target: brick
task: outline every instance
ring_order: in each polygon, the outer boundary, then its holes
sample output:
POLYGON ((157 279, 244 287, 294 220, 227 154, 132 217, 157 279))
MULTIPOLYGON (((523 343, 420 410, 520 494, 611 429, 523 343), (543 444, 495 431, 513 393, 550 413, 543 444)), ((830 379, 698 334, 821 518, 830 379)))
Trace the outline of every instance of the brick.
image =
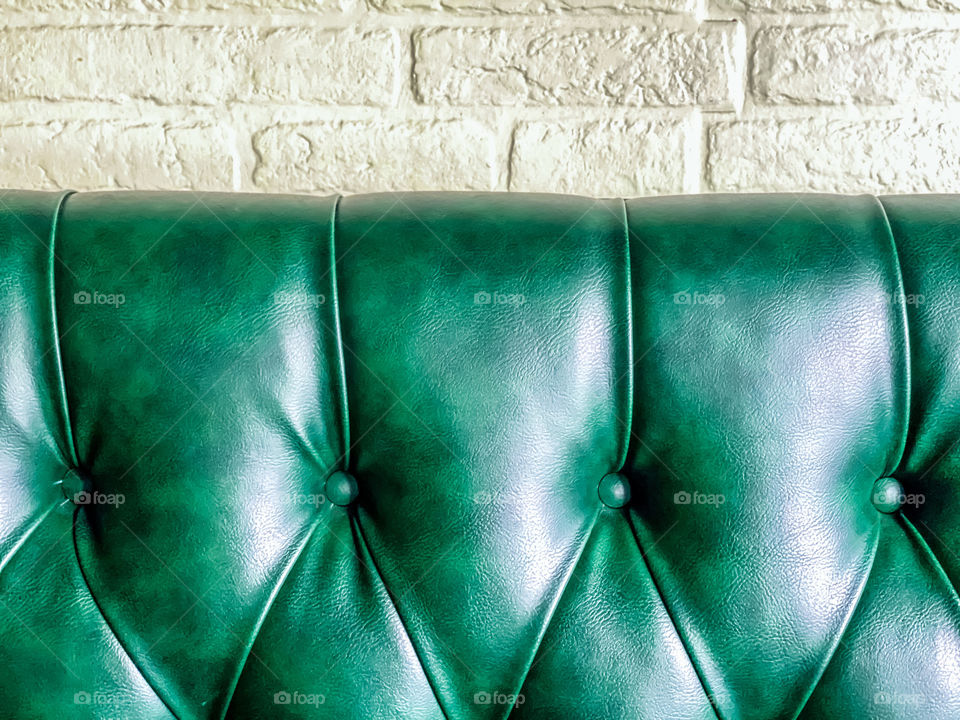
POLYGON ((135 13, 142 12, 197 11, 230 11, 237 10, 270 13, 283 10, 317 13, 335 13, 344 11, 353 7, 355 0, 275 0, 268 2, 261 0, 0 0, 0 12, 24 11, 28 12, 101 11, 135 13))
POLYGON ((233 190, 237 152, 231 133, 218 126, 201 124, 191 125, 170 125, 96 121, 72 121, 16 124, 0 126, 0 186, 28 188, 119 189, 188 189, 233 190))
POLYGON ((287 101, 294 99, 338 104, 390 105, 394 103, 399 79, 399 61, 401 50, 399 38, 394 31, 373 31, 364 33, 349 31, 319 31, 303 28, 279 28, 265 32, 258 48, 251 52, 250 61, 253 94, 258 100, 287 101))
POLYGON ((386 12, 419 11, 438 11, 459 12, 471 14, 484 14, 493 13, 542 14, 569 11, 607 11, 617 13, 628 13, 649 10, 657 10, 679 12, 692 12, 696 6, 695 0, 370 0, 371 6, 386 12))
POLYGON ((708 137, 707 178, 712 189, 728 191, 819 191, 848 193, 861 192, 960 192, 960 124, 908 120, 860 121, 813 119, 719 123, 711 128, 708 137))
POLYGON ((510 190, 558 192, 598 196, 628 196, 679 193, 684 191, 686 172, 691 169, 699 177, 699 167, 688 168, 685 158, 688 139, 700 142, 695 129, 686 121, 647 122, 617 120, 574 123, 533 122, 521 124, 515 132, 511 160, 510 190))
POLYGON ((259 188, 272 191, 306 192, 329 191, 358 192, 373 191, 458 189, 489 190, 495 187, 494 175, 495 138, 490 130, 472 121, 425 121, 395 122, 386 120, 307 124, 280 124, 262 130, 254 136, 254 146, 258 159, 253 181, 259 188))
POLYGON ((890 104, 917 99, 945 101, 960 99, 960 32, 915 30, 866 33, 848 26, 818 26, 814 27, 774 27, 759 31, 754 40, 752 83, 757 100, 768 103, 890 104))
POLYGON ((546 30, 531 28, 497 29, 473 28, 442 28, 420 31, 414 35, 414 74, 416 95, 422 103, 446 105, 488 104, 493 105, 659 105, 678 106, 695 105, 726 109, 739 106, 745 50, 741 27, 736 21, 704 22, 697 31, 668 30, 650 27, 625 26, 615 29, 546 30))
POLYGON ((122 26, 67 28, 5 28, 0 31, 0 54, 5 60, 5 73, 0 76, 0 100, 31 99, 120 101, 131 98, 148 99, 163 103, 217 104, 229 101, 389 105, 394 102, 399 74, 400 43, 395 31, 339 31, 304 28, 255 29, 239 28, 122 26))
POLYGON ((791 12, 804 13, 867 10, 881 8, 888 8, 896 10, 922 10, 955 11, 960 9, 960 3, 955 0, 716 0, 716 9, 723 11, 727 10, 766 13, 786 13, 791 12))

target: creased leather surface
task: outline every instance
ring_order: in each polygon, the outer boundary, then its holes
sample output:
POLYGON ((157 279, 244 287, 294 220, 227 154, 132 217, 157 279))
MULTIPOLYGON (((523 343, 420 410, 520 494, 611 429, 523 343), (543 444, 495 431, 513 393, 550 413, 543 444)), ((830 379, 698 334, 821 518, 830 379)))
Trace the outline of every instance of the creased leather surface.
POLYGON ((960 527, 957 522, 960 254, 960 201, 952 197, 716 196, 600 201, 560 195, 417 193, 326 198, 182 193, 5 193, 0 194, 0 338, 0 716, 14 718, 597 718, 791 720, 960 718, 960 527), (875 507, 874 482, 895 477, 909 501, 889 516, 875 507), (624 507, 597 487, 609 473, 632 496, 624 507))

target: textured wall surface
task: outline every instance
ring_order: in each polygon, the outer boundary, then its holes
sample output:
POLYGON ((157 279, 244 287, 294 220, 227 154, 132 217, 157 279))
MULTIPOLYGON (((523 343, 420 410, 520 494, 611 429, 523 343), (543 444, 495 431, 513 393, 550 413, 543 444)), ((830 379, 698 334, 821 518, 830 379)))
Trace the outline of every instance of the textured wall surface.
POLYGON ((555 190, 595 195, 644 195, 710 191, 805 190, 856 192, 960 191, 960 0, 385 0, 0 0, 0 186, 322 192, 409 189, 555 190))

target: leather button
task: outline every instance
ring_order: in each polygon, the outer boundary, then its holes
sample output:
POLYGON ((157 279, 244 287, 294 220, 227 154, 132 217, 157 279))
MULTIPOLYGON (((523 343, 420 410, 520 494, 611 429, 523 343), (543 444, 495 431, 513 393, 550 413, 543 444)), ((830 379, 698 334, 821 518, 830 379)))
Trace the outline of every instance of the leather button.
POLYGON ((326 481, 325 486, 325 494, 328 500, 334 504, 340 506, 348 506, 356 499, 359 493, 359 488, 356 480, 351 474, 338 470, 331 474, 326 481))
POLYGON ((604 505, 610 508, 617 509, 624 507, 629 502, 631 495, 630 486, 626 477, 619 473, 612 473, 606 475, 602 478, 598 487, 599 498, 604 505))
POLYGON ((72 504, 85 504, 84 497, 88 494, 89 490, 88 485, 82 474, 74 468, 69 468, 60 481, 61 491, 65 499, 69 500, 72 504))
POLYGON ((899 481, 891 477, 882 477, 876 481, 873 488, 872 499, 873 504, 878 511, 889 514, 897 512, 900 508, 903 502, 904 494, 903 489, 899 481))

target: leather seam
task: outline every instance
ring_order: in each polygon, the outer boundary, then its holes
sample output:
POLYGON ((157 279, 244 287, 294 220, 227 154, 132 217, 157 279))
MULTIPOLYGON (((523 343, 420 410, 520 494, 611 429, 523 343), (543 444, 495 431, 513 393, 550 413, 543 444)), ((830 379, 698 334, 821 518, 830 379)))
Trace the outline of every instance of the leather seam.
POLYGON ((797 720, 803 712, 823 678, 837 651, 859 605, 868 582, 873 573, 878 549, 881 527, 878 521, 875 525, 870 559, 869 568, 862 578, 854 601, 850 606, 841 627, 836 635, 835 641, 822 662, 814 682, 810 687, 793 716, 793 720, 797 720))
POLYGON ((947 574, 943 565, 928 542, 912 522, 902 512, 898 515, 920 546, 922 551, 927 557, 934 567, 934 571, 943 582, 951 595, 958 608, 960 608, 960 597, 954 585, 947 574))
POLYGON ((508 706, 502 717, 506 718, 513 712, 516 702, 522 690, 535 663, 545 637, 570 583, 578 568, 588 545, 593 535, 601 513, 600 507, 595 510, 575 559, 551 605, 548 610, 546 618, 531 651, 525 670, 521 674, 514 694, 514 703, 508 706))
POLYGON ((79 455, 72 427, 67 394, 64 367, 60 339, 56 295, 55 269, 56 263, 56 240, 58 233, 59 223, 66 200, 76 192, 69 190, 62 193, 53 215, 51 223, 49 247, 48 270, 48 290, 52 316, 53 346, 58 376, 58 387, 60 398, 60 410, 63 416, 64 432, 66 436, 67 451, 71 455, 68 459, 74 468, 79 466, 79 455))
POLYGON ((221 716, 221 720, 228 716, 230 707, 243 672, 266 620, 284 586, 295 568, 302 558, 304 553, 314 536, 323 519, 323 515, 318 515, 308 529, 288 564, 281 573, 262 610, 244 651, 242 658, 228 687, 228 691, 221 716))
POLYGON ((358 536, 362 543, 364 552, 369 562, 369 566, 375 574, 408 640, 423 674, 433 694, 442 715, 447 720, 451 717, 446 710, 440 696, 439 688, 423 659, 421 650, 410 631, 391 590, 386 583, 383 575, 370 549, 370 545, 362 525, 359 520, 359 513, 354 513, 352 519, 356 526, 358 536))
POLYGON ((339 194, 335 201, 330 220, 330 235, 329 239, 332 311, 334 323, 334 332, 337 348, 337 359, 339 367, 341 418, 344 452, 342 462, 343 470, 350 470, 350 430, 348 396, 342 325, 340 315, 339 286, 337 268, 336 243, 336 230, 338 222, 340 202, 343 196, 339 194))
POLYGON ((902 419, 902 428, 898 447, 894 462, 884 475, 891 475, 897 471, 904 459, 910 430, 912 386, 912 350, 910 336, 909 313, 908 313, 901 261, 894 234, 884 205, 879 197, 873 196, 879 209, 881 218, 886 229, 897 287, 900 296, 899 303, 904 344, 903 349, 904 354, 903 363, 904 388, 901 400, 903 407, 899 414, 902 419))
MULTIPOLYGON (((240 662, 228 688, 228 694, 221 716, 222 720, 228 716, 230 706, 251 653, 268 615, 287 580, 300 560, 321 522, 323 516, 318 516, 312 523, 290 561, 281 573, 257 621, 240 662)), ((340 376, 343 432, 346 439, 344 461, 345 467, 349 461, 349 428, 346 407, 346 388, 342 341, 340 336, 339 307, 337 287, 335 232, 338 207, 343 195, 337 195, 330 214, 329 225, 329 241, 325 244, 329 247, 331 267, 331 301, 333 310, 340 376)))
POLYGON ((51 514, 56 508, 62 504, 60 501, 55 501, 35 519, 30 524, 6 555, 0 561, 0 577, 2 577, 3 572, 12 559, 22 548, 33 534, 51 514))
POLYGON ((79 545, 77 539, 77 525, 81 507, 77 506, 74 511, 72 536, 75 558, 78 570, 89 595, 103 622, 134 668, 138 672, 146 686, 150 688, 173 717, 180 720, 180 716, 174 710, 171 704, 152 683, 137 660, 124 643, 117 631, 105 613, 103 608, 93 591, 92 587, 84 569, 80 557, 79 545))
POLYGON ((625 294, 627 355, 628 363, 626 389, 626 417, 625 422, 626 432, 618 470, 622 470, 626 464, 633 432, 633 402, 635 387, 635 381, 633 327, 634 323, 633 314, 633 290, 632 261, 629 237, 629 220, 626 199, 621 197, 622 213, 625 268, 625 294))
POLYGON ((699 681, 707 699, 718 720, 725 720, 715 702, 713 692, 694 655, 688 644, 688 640, 676 620, 655 577, 646 555, 643 550, 634 522, 632 514, 627 512, 627 521, 632 533, 638 550, 652 584, 667 615, 682 647, 699 681))

